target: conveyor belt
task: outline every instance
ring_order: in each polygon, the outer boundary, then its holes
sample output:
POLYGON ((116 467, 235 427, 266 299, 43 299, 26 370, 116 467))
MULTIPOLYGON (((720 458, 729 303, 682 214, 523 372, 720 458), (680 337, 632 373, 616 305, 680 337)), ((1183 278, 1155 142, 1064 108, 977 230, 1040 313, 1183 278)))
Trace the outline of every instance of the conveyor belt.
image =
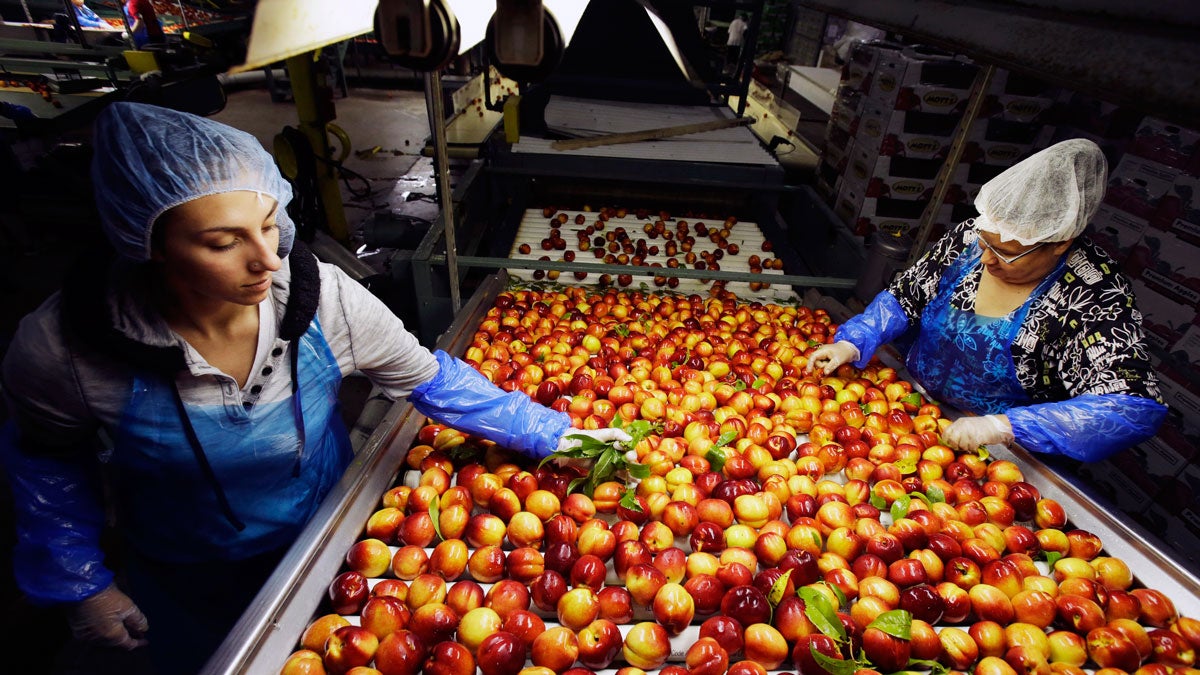
MULTIPOLYGON (((552 260, 563 260, 564 251, 543 250, 540 243, 550 234, 549 218, 539 209, 527 209, 522 218, 509 257, 521 260, 536 260, 546 255, 552 260), (520 244, 528 244, 531 249, 528 254, 519 252, 520 244)), ((749 256, 774 257, 773 253, 762 251, 765 237, 756 223, 740 221, 731 227, 730 243, 737 244, 740 250, 736 255, 727 254, 718 262, 722 271, 750 272, 749 256)), ((601 236, 622 226, 634 242, 643 238, 660 249, 659 255, 646 257, 646 264, 657 262, 665 267, 669 258, 664 251, 666 241, 661 238, 649 239, 643 228, 654 219, 639 219, 632 213, 622 218, 612 217, 607 221, 605 230, 592 236, 601 236)), ((597 221, 597 212, 560 211, 568 216, 568 223, 561 228, 561 237, 567 241, 567 250, 574 251, 576 262, 600 263, 591 250, 579 251, 577 233, 597 221), (577 225, 574 218, 581 213, 586 219, 584 224, 577 225)), ((728 282, 725 288, 743 298, 795 301, 798 297, 790 287, 774 286, 752 291, 748 282, 728 282)), ((645 284, 652 289, 667 290, 683 293, 706 293, 711 287, 711 282, 698 279, 680 279, 677 288, 655 287, 653 272, 648 270, 648 275, 635 275, 629 287, 635 289, 645 284)), ((680 218, 689 222, 689 228, 696 240, 692 251, 698 256, 703 252, 714 252, 719 247, 708 238, 695 234, 695 223, 705 223, 711 228, 723 227, 723 219, 680 218)), ((596 274, 577 282, 572 275, 564 274, 557 279, 561 283, 595 284, 599 281, 596 274)), ((532 270, 511 269, 509 275, 530 281, 535 278, 532 270)), ((677 220, 667 221, 667 230, 675 231, 677 220)), ((782 270, 764 270, 762 274, 783 275, 782 270)), ((684 255, 682 251, 674 257, 684 266, 684 255)))

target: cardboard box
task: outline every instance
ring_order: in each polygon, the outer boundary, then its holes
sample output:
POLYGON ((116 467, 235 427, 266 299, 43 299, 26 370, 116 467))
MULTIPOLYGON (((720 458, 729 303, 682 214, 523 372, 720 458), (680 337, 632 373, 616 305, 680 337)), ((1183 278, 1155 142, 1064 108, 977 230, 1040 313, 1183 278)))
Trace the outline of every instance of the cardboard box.
POLYGON ((1177 422, 1168 418, 1161 427, 1157 435, 1130 449, 1131 454, 1136 457, 1152 482, 1160 483, 1179 474, 1196 456, 1195 440, 1189 440, 1177 422))
POLYGON ((894 105, 895 109, 904 111, 913 110, 950 115, 962 115, 970 98, 970 89, 957 89, 934 85, 917 84, 902 87, 898 94, 894 105))
POLYGON ((1015 73, 1006 69, 998 68, 994 70, 987 92, 999 95, 1006 95, 1028 97, 1037 97, 1059 99, 1063 93, 1062 89, 1043 80, 1019 73, 1015 73))
POLYGON ((838 194, 833 209, 839 219, 853 230, 856 220, 860 214, 865 197, 866 183, 844 177, 838 189, 838 194))
MULTIPOLYGON (((1180 228, 1175 224, 1175 220, 1182 220, 1189 224, 1182 228, 1200 239, 1200 177, 1186 173, 1182 173, 1177 176, 1173 185, 1167 195, 1163 197, 1159 210, 1156 214, 1156 225, 1163 228, 1169 227, 1173 229, 1180 228)), ((1193 243, 1200 244, 1200 240, 1193 243)))
POLYGON ((1152 218, 1161 198, 1172 190, 1180 173, 1178 169, 1143 158, 1126 154, 1110 175, 1104 202, 1122 210, 1147 220, 1152 218))
POLYGON ((1186 514, 1176 510, 1176 505, 1165 505, 1160 502, 1145 511, 1139 519, 1146 529, 1173 549, 1164 553, 1174 553, 1173 557, 1194 569, 1200 561, 1200 525, 1191 524, 1199 520, 1194 511, 1186 514))
POLYGON ((1157 488, 1137 465, 1138 459, 1127 450, 1104 460, 1084 465, 1081 471, 1089 484, 1106 500, 1126 513, 1140 513, 1150 506, 1153 500, 1153 495, 1157 488), (1132 469, 1133 475, 1129 473, 1132 469))
POLYGON ((1056 109, 1057 99, 1049 97, 1023 96, 992 94, 986 94, 982 103, 978 114, 978 118, 996 118, 1009 121, 1027 123, 1053 123, 1061 119, 1062 115, 1056 109))
POLYGON ((1115 262, 1121 263, 1126 259, 1133 248, 1141 239, 1148 226, 1147 221, 1106 204, 1101 204, 1096 215, 1091 222, 1088 232, 1091 238, 1108 252, 1115 262))
POLYGON ((1193 435, 1200 434, 1200 389, 1190 377, 1195 372, 1184 372, 1181 365, 1162 363, 1157 366, 1159 376, 1159 387, 1165 403, 1170 407, 1172 418, 1178 420, 1178 425, 1185 435, 1193 435))
POLYGON ((1128 150, 1130 154, 1183 170, 1187 169, 1197 151, 1200 150, 1200 132, 1173 124, 1154 117, 1146 117, 1136 130, 1133 142, 1128 150))
POLYGON ((1130 276, 1140 276, 1149 283, 1158 284, 1166 294, 1176 297, 1182 302, 1200 302, 1200 248, 1170 232, 1148 228, 1130 251, 1128 258, 1123 262, 1123 267, 1130 276), (1167 283, 1159 279, 1165 279, 1174 283, 1167 283))
POLYGON ((923 159, 875 155, 870 153, 867 148, 856 145, 847 165, 846 174, 855 180, 866 183, 866 197, 884 197, 910 200, 923 198, 928 201, 939 171, 944 163, 939 159, 923 159))
POLYGON ((1160 339, 1156 343, 1163 347, 1175 342, 1180 334, 1192 324, 1196 317, 1196 301, 1183 303, 1173 297, 1165 295, 1156 286, 1152 286, 1142 279, 1133 279, 1132 283, 1137 305, 1143 315, 1143 326, 1149 337, 1152 333, 1160 339))

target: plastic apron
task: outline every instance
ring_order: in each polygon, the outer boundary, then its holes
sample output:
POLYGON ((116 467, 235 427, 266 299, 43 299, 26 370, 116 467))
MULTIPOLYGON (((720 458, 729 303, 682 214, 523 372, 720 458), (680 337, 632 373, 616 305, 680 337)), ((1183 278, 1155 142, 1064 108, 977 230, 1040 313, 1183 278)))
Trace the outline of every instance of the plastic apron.
POLYGON ((128 538, 137 551, 153 559, 176 562, 238 560, 291 544, 353 458, 348 436, 338 412, 341 371, 315 318, 303 335, 288 346, 294 351, 293 398, 245 408, 230 399, 226 405, 185 405, 186 414, 202 452, 190 441, 171 380, 162 376, 137 376, 115 439, 112 463, 116 475, 115 490, 128 538), (203 458, 207 459, 212 474, 205 475, 203 458), (293 408, 296 395, 300 401, 299 409, 293 408))
POLYGON ((982 251, 974 246, 974 254, 963 254, 942 276, 937 292, 921 314, 919 335, 906 360, 908 368, 920 384, 933 396, 960 409, 978 414, 993 414, 1032 402, 1017 379, 1011 347, 1033 303, 1058 280, 1065 265, 1065 259, 1039 284, 1022 305, 1003 317, 986 317, 954 308, 950 302, 953 294, 967 274, 976 269, 981 259, 982 251))

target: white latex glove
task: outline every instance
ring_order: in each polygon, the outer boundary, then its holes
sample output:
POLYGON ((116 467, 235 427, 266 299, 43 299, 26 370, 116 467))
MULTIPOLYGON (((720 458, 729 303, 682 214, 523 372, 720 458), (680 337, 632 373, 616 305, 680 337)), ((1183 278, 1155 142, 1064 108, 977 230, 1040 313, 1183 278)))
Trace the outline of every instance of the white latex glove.
POLYGON ((131 650, 149 644, 145 636, 149 627, 147 619, 130 598, 112 584, 99 593, 73 605, 68 611, 68 622, 74 636, 79 640, 131 650))
POLYGON ((832 374, 837 368, 846 363, 856 361, 861 357, 858 348, 848 341, 844 340, 821 346, 813 352, 808 361, 806 371, 810 373, 820 367, 826 375, 832 374))
POLYGON ((1011 425, 1004 415, 987 415, 974 417, 964 417, 957 420, 950 425, 942 435, 942 439, 947 446, 960 451, 973 451, 984 445, 998 444, 1007 446, 1014 441, 1014 437, 1011 425))
MULTIPOLYGON (((581 441, 570 436, 586 436, 605 443, 615 442, 629 443, 632 439, 625 431, 615 428, 608 428, 593 430, 586 430, 570 428, 560 437, 556 452, 561 452, 580 446, 581 441)), ((555 465, 562 467, 573 467, 585 469, 590 466, 593 460, 587 459, 555 459, 555 465)))

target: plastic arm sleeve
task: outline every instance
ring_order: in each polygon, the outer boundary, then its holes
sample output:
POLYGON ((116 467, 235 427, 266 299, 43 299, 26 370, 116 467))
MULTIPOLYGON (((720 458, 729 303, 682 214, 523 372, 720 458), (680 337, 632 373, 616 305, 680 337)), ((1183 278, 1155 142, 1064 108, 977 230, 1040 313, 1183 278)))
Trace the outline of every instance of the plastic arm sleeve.
POLYGON ((909 328, 909 319, 896 298, 888 290, 880 292, 860 314, 843 323, 836 333, 834 339, 849 341, 859 349, 860 359, 853 364, 859 368, 865 367, 880 346, 903 334, 909 328))
POLYGON ((1167 407, 1149 398, 1125 394, 1085 394, 1064 401, 1013 408, 1005 412, 1012 426, 1015 440, 1024 447, 1035 452, 1059 454, 1084 462, 1098 461, 1140 442, 1154 435, 1167 414, 1167 407))
POLYGON ((439 367, 437 375, 417 387, 408 398, 419 412, 459 430, 477 435, 533 458, 542 458, 554 452, 563 433, 571 426, 569 415, 546 408, 520 392, 505 392, 464 362, 438 349, 435 354, 439 367))
POLYGON ((47 604, 79 601, 99 593, 112 583, 114 574, 103 565, 104 556, 99 544, 104 521, 98 487, 94 476, 83 463, 30 455, 19 448, 16 427, 11 422, 0 429, 0 461, 6 470, 13 494, 17 535, 13 561, 14 575, 20 588, 36 604, 47 604))

